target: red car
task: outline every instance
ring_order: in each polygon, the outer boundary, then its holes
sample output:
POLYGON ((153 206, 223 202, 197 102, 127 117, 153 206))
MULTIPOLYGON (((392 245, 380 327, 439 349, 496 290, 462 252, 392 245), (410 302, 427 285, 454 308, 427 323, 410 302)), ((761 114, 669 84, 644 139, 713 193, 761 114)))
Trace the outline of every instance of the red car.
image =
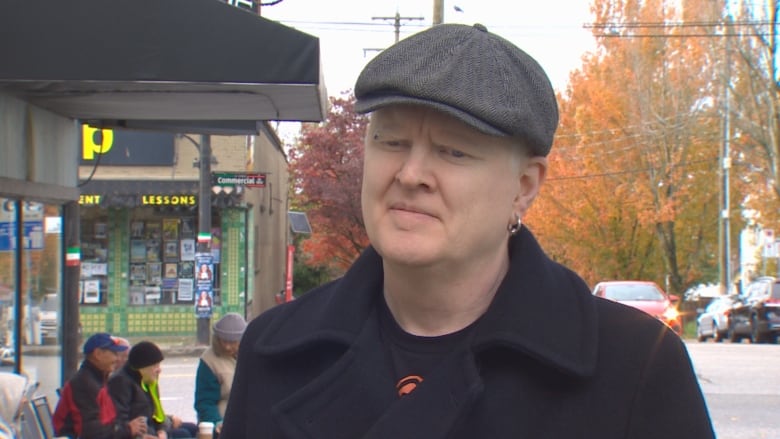
POLYGON ((663 322, 680 336, 682 332, 682 324, 680 315, 677 309, 678 297, 673 295, 669 295, 655 283, 650 281, 606 281, 598 283, 594 288, 593 295, 618 302, 641 310, 655 317, 663 322))

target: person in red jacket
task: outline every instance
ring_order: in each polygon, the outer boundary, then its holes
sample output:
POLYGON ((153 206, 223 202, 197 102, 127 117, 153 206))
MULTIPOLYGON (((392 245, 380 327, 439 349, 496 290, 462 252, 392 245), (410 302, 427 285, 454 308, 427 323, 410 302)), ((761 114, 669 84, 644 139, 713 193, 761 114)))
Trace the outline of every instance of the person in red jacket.
POLYGON ((115 370, 118 360, 118 353, 127 351, 128 347, 107 333, 96 333, 87 340, 82 348, 85 358, 76 374, 63 386, 53 417, 54 428, 57 436, 88 439, 112 439, 133 438, 146 433, 146 422, 141 416, 124 424, 116 423, 116 411, 106 386, 109 375, 115 370))

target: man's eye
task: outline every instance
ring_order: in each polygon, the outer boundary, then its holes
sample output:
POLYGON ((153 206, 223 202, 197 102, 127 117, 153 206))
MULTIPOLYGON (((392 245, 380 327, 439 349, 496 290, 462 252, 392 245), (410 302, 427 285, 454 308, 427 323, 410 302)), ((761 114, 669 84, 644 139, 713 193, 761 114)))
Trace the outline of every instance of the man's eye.
POLYGON ((460 150, 451 148, 443 147, 442 147, 440 151, 444 154, 454 158, 464 158, 468 156, 469 155, 460 150))

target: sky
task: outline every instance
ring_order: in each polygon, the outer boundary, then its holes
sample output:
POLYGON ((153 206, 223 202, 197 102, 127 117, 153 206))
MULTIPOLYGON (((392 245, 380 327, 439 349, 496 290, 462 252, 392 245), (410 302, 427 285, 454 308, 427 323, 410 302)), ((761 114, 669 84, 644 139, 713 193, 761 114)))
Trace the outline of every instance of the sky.
MULTIPOLYGON (((394 18, 397 12, 401 18, 400 39, 431 26, 433 11, 433 0, 283 0, 274 6, 262 6, 261 15, 320 38, 321 60, 325 84, 329 96, 339 96, 353 89, 354 83, 363 66, 381 49, 392 45, 395 40, 394 18)), ((580 67, 582 54, 595 48, 593 38, 583 25, 592 22, 588 0, 444 0, 444 22, 469 24, 482 23, 490 31, 510 40, 537 60, 545 70, 556 90, 565 90, 570 70, 580 67)), ((290 126, 282 126, 281 136, 288 139, 290 126)))

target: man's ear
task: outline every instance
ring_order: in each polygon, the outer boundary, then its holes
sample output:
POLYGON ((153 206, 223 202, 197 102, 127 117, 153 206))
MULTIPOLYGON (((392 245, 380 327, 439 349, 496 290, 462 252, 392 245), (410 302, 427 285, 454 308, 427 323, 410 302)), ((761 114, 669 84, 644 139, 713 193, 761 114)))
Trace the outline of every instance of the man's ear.
POLYGON ((548 162, 546 157, 539 156, 536 156, 525 159, 525 163, 520 171, 519 177, 520 181, 519 190, 514 202, 515 212, 519 214, 521 218, 524 217, 540 190, 546 176, 548 162))

